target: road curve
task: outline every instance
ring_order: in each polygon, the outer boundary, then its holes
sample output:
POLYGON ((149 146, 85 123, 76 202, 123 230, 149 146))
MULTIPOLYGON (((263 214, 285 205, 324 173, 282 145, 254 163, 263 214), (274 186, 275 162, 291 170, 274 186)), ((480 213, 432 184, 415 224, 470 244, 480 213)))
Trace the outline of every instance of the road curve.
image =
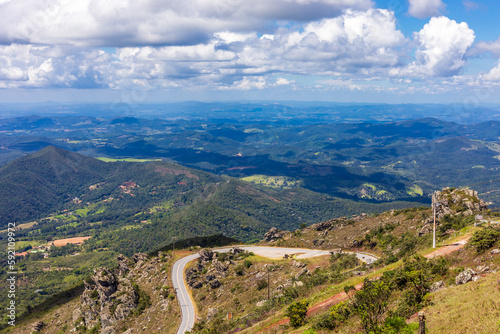
POLYGON ((173 284, 181 309, 181 323, 178 329, 177 334, 183 334, 193 328, 195 321, 195 317, 196 315, 194 305, 192 301, 188 292, 187 287, 184 281, 184 273, 186 265, 191 261, 199 257, 199 254, 192 254, 194 255, 187 256, 180 259, 174 263, 172 271, 172 280, 173 284))
MULTIPOLYGON (((200 254, 194 254, 182 258, 174 263, 172 271, 172 281, 181 309, 181 323, 176 334, 183 334, 189 331, 193 328, 196 318, 196 314, 194 305, 191 299, 184 280, 184 273, 186 265, 190 262, 198 258, 200 254)), ((309 249, 259 246, 240 245, 215 249, 213 250, 217 252, 228 252, 232 247, 237 247, 253 253, 257 255, 273 259, 282 259, 285 254, 296 254, 295 258, 301 259, 320 256, 331 255, 329 251, 309 249)), ((357 258, 365 262, 370 263, 375 261, 379 258, 371 254, 365 253, 346 252, 356 254, 357 258)))

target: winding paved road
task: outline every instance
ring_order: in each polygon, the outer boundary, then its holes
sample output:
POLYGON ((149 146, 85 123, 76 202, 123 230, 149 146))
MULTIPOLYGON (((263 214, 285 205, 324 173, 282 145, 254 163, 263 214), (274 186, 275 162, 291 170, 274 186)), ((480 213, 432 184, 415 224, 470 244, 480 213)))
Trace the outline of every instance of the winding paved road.
MULTIPOLYGON (((195 308, 184 280, 184 273, 186 265, 193 260, 198 258, 200 254, 193 254, 180 259, 174 263, 172 271, 172 279, 174 288, 181 307, 181 313, 182 321, 176 334, 183 334, 193 328, 196 318, 195 308)), ((297 259, 301 259, 320 256, 330 255, 331 253, 328 251, 309 249, 255 246, 239 245, 241 246, 226 247, 213 250, 219 252, 228 252, 232 247, 237 247, 253 253, 257 255, 273 259, 282 259, 285 254, 295 254, 297 259)), ((376 256, 366 253, 353 253, 361 260, 368 263, 374 262, 378 259, 376 256)))

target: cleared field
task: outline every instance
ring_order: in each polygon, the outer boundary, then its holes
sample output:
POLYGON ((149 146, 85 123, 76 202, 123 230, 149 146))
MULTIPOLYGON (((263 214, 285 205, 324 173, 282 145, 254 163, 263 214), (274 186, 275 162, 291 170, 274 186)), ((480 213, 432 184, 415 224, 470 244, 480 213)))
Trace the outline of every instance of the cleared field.
MULTIPOLYGON (((21 224, 16 225, 15 229, 18 230, 24 229, 28 229, 34 226, 34 225, 38 223, 35 221, 33 222, 32 222, 21 224)), ((8 231, 8 229, 3 229, 5 230, 0 230, 0 233, 4 233, 8 231)))
POLYGON ((77 237, 62 239, 56 240, 51 242, 51 244, 58 247, 67 245, 68 244, 81 244, 86 240, 92 237, 88 236, 85 236, 87 237, 77 237))
POLYGON ((247 177, 241 178, 241 180, 255 184, 258 184, 274 188, 291 188, 301 185, 301 180, 296 180, 292 178, 284 176, 270 176, 257 174, 247 177))

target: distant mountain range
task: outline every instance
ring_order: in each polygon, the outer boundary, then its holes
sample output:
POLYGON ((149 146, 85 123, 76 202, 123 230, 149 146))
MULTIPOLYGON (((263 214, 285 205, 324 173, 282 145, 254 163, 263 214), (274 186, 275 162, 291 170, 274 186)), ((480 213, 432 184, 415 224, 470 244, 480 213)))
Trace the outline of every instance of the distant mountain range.
MULTIPOLYGON (((4 119, 0 121, 0 164, 27 153, 31 153, 50 145, 96 157, 158 159, 173 161, 185 166, 217 174, 241 178, 283 177, 304 188, 332 196, 371 203, 388 202, 398 200, 428 203, 432 191, 448 186, 471 186, 479 191, 482 197, 494 203, 500 203, 500 140, 500 121, 490 121, 474 124, 460 124, 427 117, 419 119, 389 122, 342 123, 329 119, 336 111, 325 112, 316 119, 314 114, 304 114, 300 117, 283 117, 278 120, 276 111, 263 108, 255 110, 246 105, 241 110, 229 112, 229 105, 224 105, 226 109, 214 110, 212 115, 222 113, 225 117, 204 118, 187 115, 173 119, 147 119, 128 116, 105 118, 82 116, 62 116, 52 117, 32 116, 4 119)), ((180 115, 179 109, 170 115, 180 115)))
POLYGON ((380 204, 360 203, 315 192, 299 187, 280 189, 256 185, 226 176, 220 176, 162 161, 140 162, 105 162, 59 148, 49 146, 36 153, 14 160, 0 168, 0 220, 4 229, 8 222, 22 223, 36 220, 38 225, 30 227, 35 236, 51 234, 53 238, 68 237, 81 233, 97 236, 91 240, 97 248, 103 243, 109 248, 125 252, 129 249, 148 251, 159 247, 173 236, 183 238, 221 233, 242 240, 259 239, 269 228, 276 226, 294 230, 302 224, 307 225, 330 218, 364 212, 380 212, 394 207, 398 208, 420 205, 416 202, 400 202, 380 204))

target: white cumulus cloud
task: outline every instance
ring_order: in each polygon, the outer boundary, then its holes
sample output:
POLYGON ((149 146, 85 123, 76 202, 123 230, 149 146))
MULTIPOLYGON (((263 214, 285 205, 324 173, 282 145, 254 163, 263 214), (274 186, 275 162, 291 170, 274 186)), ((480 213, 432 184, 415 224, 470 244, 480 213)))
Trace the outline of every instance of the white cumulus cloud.
POLYGON ((348 8, 363 10, 373 7, 372 0, 255 0, 251 1, 241 0, 191 0, 175 1, 153 0, 80 0, 76 1, 62 0, 15 0, 0 3, 0 43, 70 44, 80 46, 118 46, 165 45, 193 45, 208 41, 215 32, 228 31, 239 33, 260 31, 264 32, 272 28, 277 20, 285 20, 302 22, 335 16, 348 8))
POLYGON ((441 15, 445 8, 445 4, 440 0, 409 0, 409 7, 408 14, 414 17, 421 19, 441 15))
MULTIPOLYGON (((467 23, 463 22, 459 23, 446 17, 441 17, 433 18, 418 32, 414 34, 414 38, 418 45, 415 56, 416 60, 400 72, 404 74, 428 76, 450 76, 459 74, 466 62, 465 57, 467 51, 473 43, 475 38, 475 34, 473 30, 468 27, 467 23)), ((398 72, 397 69, 392 72, 398 72)))

